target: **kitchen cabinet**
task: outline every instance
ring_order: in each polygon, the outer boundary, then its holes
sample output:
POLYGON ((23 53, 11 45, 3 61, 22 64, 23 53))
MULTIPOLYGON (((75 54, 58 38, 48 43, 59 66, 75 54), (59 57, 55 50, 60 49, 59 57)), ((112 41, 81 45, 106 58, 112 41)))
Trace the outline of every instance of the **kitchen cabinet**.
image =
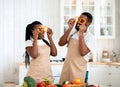
POLYGON ((91 13, 93 17, 93 21, 91 25, 90 25, 88 30, 94 35, 97 37, 95 38, 105 38, 103 39, 108 38, 106 39, 111 38, 115 38, 115 13, 114 15, 115 8, 115 4, 114 6, 115 0, 61 0, 61 20, 62 18, 61 23, 61 33, 63 34, 68 28, 68 23, 67 23, 70 18, 75 18, 75 16, 79 16, 82 12, 89 12, 91 13))
POLYGON ((54 82, 55 84, 59 82, 60 77, 63 65, 62 63, 57 63, 59 64, 54 63, 56 64, 51 64, 53 76, 54 78, 54 82))
POLYGON ((95 31, 98 38, 103 38, 101 39, 107 38, 105 39, 111 38, 115 38, 115 0, 100 0, 100 3, 99 0, 95 0, 96 6, 96 11, 95 15, 98 15, 94 18, 96 18, 95 24, 95 28, 97 28, 96 31, 95 31))
POLYGON ((109 66, 110 70, 109 68, 109 83, 108 81, 109 87, 120 87, 120 81, 119 83, 120 79, 120 66, 109 66))
POLYGON ((119 87, 120 85, 119 80, 120 82, 120 74, 119 76, 120 72, 120 66, 112 65, 108 64, 110 65, 105 64, 107 65, 96 64, 98 65, 94 64, 90 65, 92 64, 88 64, 89 76, 88 83, 91 84, 98 84, 105 85, 107 87, 119 87))
POLYGON ((61 20, 62 18, 61 23, 61 34, 62 34, 68 29, 68 25, 66 24, 68 24, 68 20, 71 18, 76 16, 77 8, 77 0, 61 0, 61 20))
POLYGON ((89 65, 89 78, 88 76, 89 79, 88 80, 89 84, 98 84, 105 85, 106 84, 107 86, 108 81, 107 76, 108 78, 108 66, 104 65, 89 65))

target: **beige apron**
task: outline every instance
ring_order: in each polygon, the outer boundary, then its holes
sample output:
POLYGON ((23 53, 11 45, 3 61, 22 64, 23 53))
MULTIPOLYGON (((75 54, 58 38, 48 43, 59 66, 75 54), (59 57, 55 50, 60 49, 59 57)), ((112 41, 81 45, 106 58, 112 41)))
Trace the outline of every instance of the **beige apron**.
POLYGON ((74 79, 75 78, 81 78, 84 82, 85 78, 85 77, 87 65, 86 63, 87 63, 85 59, 80 55, 79 50, 79 44, 78 40, 71 38, 69 43, 67 55, 65 60, 61 75, 59 82, 61 84, 65 81, 67 80, 70 81, 74 79))
POLYGON ((43 78, 47 78, 51 81, 53 81, 52 70, 51 71, 50 58, 50 47, 46 45, 41 45, 43 46, 39 46, 38 49, 38 57, 36 59, 32 59, 30 63, 29 69, 27 75, 28 76, 29 76, 33 77, 36 81, 37 82, 43 81, 43 78))

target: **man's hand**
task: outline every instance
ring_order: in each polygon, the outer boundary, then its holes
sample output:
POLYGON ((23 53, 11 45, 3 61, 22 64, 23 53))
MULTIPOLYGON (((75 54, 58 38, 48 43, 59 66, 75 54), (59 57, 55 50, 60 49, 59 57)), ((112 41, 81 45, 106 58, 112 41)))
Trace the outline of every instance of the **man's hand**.
POLYGON ((70 29, 72 29, 75 23, 75 18, 71 18, 70 20, 69 18, 68 24, 70 29))
POLYGON ((86 28, 85 24, 83 24, 79 26, 79 32, 81 33, 85 33, 87 30, 87 26, 86 28))

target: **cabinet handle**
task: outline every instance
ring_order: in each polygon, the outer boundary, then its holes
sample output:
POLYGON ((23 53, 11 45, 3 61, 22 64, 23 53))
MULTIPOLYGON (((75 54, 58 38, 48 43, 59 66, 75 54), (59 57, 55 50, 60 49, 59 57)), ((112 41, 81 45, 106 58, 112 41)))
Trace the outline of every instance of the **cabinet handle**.
POLYGON ((110 84, 107 86, 112 87, 112 85, 110 84))
POLYGON ((112 73, 109 73, 110 76, 112 73))

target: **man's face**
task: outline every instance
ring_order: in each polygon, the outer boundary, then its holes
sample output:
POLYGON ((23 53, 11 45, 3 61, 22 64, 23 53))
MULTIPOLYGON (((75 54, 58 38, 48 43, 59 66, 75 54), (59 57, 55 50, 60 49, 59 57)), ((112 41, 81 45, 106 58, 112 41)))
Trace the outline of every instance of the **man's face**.
POLYGON ((79 30, 80 25, 85 24, 86 28, 87 26, 87 17, 83 15, 81 15, 78 19, 78 20, 75 27, 75 28, 78 32, 79 30))

